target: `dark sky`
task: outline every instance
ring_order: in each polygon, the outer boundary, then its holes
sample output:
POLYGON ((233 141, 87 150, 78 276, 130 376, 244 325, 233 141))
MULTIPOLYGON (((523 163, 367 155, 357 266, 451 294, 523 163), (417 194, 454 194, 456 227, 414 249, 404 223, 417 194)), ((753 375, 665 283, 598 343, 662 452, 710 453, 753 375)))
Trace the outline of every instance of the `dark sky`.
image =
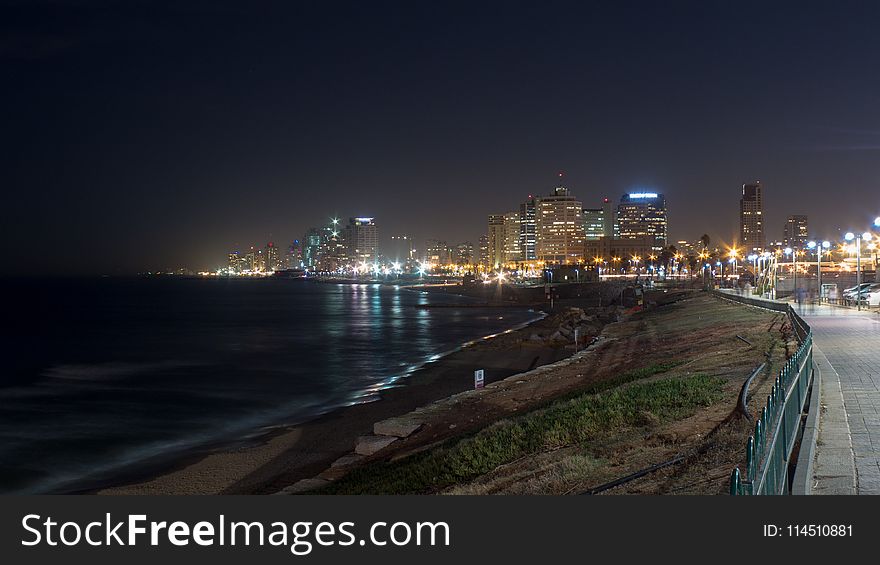
POLYGON ((222 265, 226 251, 272 240, 285 243, 332 216, 376 215, 382 233, 474 241, 485 231, 486 214, 514 209, 526 195, 551 190, 557 170, 566 170, 568 186, 589 206, 632 189, 651 189, 667 194, 671 239, 695 239, 705 232, 729 242, 736 230, 739 186, 756 178, 765 183, 769 238, 780 238, 785 215, 805 212, 817 237, 836 237, 838 227, 861 230, 880 212, 880 10, 877 3, 678 1, 576 3, 382 2, 57 2, 0 0, 0 63, 3 75, 0 172, 4 195, 2 272, 119 273, 183 266, 198 268, 222 265))

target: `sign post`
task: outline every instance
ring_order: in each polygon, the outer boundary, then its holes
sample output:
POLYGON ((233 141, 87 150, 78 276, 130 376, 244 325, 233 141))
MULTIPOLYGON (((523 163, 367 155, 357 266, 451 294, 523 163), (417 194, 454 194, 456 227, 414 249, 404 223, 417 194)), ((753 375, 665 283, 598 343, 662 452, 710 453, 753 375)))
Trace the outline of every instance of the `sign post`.
POLYGON ((579 328, 574 328, 574 338, 575 350, 576 354, 578 352, 579 332, 579 328))
POLYGON ((474 375, 474 383, 475 389, 480 389, 484 388, 484 372, 483 368, 478 370, 475 370, 474 375))

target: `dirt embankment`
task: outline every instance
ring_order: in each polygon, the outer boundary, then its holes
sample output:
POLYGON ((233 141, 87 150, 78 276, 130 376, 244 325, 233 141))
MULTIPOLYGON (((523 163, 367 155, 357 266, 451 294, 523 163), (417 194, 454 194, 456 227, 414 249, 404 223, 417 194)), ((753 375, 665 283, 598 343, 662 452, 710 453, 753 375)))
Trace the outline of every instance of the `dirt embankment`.
POLYGON ((728 302, 697 292, 669 292, 647 297, 657 306, 605 327, 598 342, 569 360, 495 382, 483 390, 465 392, 431 404, 379 426, 365 441, 365 448, 342 459, 313 479, 287 489, 292 492, 318 487, 318 492, 349 493, 535 493, 558 494, 586 491, 635 471, 679 457, 681 462, 604 492, 610 493, 722 493, 732 466, 741 465, 750 424, 735 411, 740 387, 756 366, 768 361, 767 369, 751 385, 757 406, 794 341, 781 315, 728 302))

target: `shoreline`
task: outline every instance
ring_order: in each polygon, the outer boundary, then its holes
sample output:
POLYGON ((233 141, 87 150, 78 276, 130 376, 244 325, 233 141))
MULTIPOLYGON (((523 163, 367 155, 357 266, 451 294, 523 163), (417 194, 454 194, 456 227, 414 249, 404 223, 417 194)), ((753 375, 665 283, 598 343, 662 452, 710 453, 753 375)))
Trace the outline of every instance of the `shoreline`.
POLYGON ((84 487, 69 492, 105 494, 254 494, 275 492, 299 479, 312 475, 315 469, 327 467, 340 456, 350 452, 358 436, 370 433, 375 422, 472 388, 473 368, 486 368, 487 384, 535 366, 545 365, 570 356, 574 351, 564 347, 530 343, 526 334, 551 327, 554 316, 535 310, 536 318, 499 332, 471 340, 422 362, 417 368, 389 382, 390 386, 379 391, 376 398, 336 407, 302 422, 256 430, 253 436, 240 441, 224 442, 148 464, 153 470, 123 472, 108 480, 83 481, 84 487), (511 352, 510 345, 518 345, 517 351, 511 352))

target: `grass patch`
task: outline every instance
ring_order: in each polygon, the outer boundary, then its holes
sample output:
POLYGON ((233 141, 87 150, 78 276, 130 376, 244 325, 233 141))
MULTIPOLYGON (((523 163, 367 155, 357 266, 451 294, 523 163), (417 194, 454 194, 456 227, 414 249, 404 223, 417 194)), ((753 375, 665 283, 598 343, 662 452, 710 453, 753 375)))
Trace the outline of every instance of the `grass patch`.
MULTIPOLYGON (((672 378, 598 393, 590 391, 511 420, 505 420, 488 427, 473 435, 423 453, 418 453, 393 463, 377 463, 356 469, 338 481, 319 491, 326 494, 403 494, 431 492, 472 480, 500 466, 525 456, 561 447, 583 444, 602 433, 626 427, 639 427, 645 424, 644 413, 649 412, 660 422, 684 418, 694 413, 698 407, 711 405, 722 398, 723 379, 704 375, 695 375, 684 378, 672 378)), ((622 384, 619 380, 625 378, 627 382, 646 376, 647 368, 620 376, 614 385, 602 382, 601 389, 622 384)), ((662 372, 654 365, 652 374, 662 372)))

